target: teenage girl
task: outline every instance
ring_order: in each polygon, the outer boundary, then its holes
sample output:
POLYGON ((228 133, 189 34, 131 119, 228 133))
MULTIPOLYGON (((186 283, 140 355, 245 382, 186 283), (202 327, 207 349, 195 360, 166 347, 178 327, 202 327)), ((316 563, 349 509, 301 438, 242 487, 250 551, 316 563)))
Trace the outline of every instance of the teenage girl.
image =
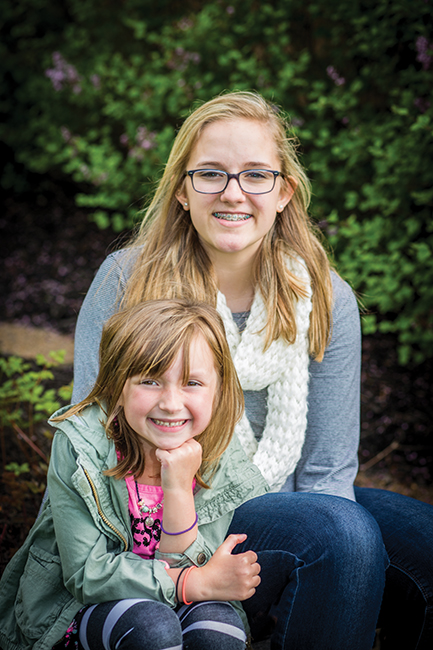
POLYGON ((260 582, 260 569, 255 552, 232 553, 247 538, 245 534, 226 535, 235 509, 247 500, 267 491, 266 483, 232 434, 243 408, 242 392, 233 366, 220 317, 212 307, 183 300, 156 300, 135 306, 113 316, 104 326, 100 348, 100 370, 93 390, 80 404, 62 409, 51 420, 58 428, 53 441, 48 477, 49 496, 23 547, 18 551, 6 569, 0 585, 0 646, 5 650, 72 648, 88 650, 238 650, 245 649, 247 621, 239 601, 251 598, 260 582))
POLYGON ((377 625, 381 628, 382 649, 401 647, 410 650, 433 647, 433 506, 388 491, 353 487, 358 465, 361 342, 358 308, 352 291, 332 269, 307 213, 311 187, 296 155, 296 142, 289 136, 282 113, 256 93, 232 91, 203 104, 185 120, 175 140, 166 168, 131 246, 109 256, 100 269, 85 300, 78 319, 75 342, 74 397, 81 400, 93 386, 98 370, 98 348, 102 324, 119 307, 158 297, 191 295, 216 307, 223 318, 234 362, 245 396, 245 413, 235 430, 245 450, 275 491, 237 509, 231 529, 249 534, 241 549, 255 549, 262 567, 262 583, 252 598, 245 602, 255 636, 272 631, 274 647, 371 649, 377 625))

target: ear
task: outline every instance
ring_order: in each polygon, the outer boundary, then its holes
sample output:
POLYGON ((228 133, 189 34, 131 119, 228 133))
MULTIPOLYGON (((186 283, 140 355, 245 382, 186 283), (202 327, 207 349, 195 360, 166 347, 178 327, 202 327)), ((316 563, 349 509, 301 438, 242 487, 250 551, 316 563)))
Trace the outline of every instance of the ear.
POLYGON ((178 200, 182 207, 185 211, 188 211, 189 209, 188 197, 186 195, 185 190, 185 186, 183 183, 182 186, 175 194, 177 200, 178 200))
POLYGON ((282 212, 286 206, 291 200, 299 182, 292 176, 283 179, 280 188, 278 202, 277 212, 282 212))

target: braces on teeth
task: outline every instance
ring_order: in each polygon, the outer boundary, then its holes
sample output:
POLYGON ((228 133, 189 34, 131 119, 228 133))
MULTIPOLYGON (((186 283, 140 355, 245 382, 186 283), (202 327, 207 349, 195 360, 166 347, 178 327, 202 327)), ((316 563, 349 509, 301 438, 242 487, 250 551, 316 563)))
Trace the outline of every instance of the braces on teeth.
POLYGON ((235 215, 227 213, 214 213, 214 216, 219 219, 222 219, 230 221, 241 221, 249 219, 252 215, 235 215))

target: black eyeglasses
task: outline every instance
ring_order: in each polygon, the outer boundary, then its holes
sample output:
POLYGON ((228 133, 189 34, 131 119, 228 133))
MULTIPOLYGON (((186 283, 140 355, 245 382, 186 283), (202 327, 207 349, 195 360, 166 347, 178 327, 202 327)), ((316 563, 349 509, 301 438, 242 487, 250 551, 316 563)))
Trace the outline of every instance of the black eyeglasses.
POLYGON ((275 186, 276 178, 283 175, 279 171, 256 169, 246 170, 236 174, 230 174, 222 170, 208 169, 198 169, 185 172, 191 179, 193 189, 198 193, 209 194, 215 194, 222 193, 227 187, 230 180, 235 178, 243 192, 249 194, 263 194, 271 192, 275 186))

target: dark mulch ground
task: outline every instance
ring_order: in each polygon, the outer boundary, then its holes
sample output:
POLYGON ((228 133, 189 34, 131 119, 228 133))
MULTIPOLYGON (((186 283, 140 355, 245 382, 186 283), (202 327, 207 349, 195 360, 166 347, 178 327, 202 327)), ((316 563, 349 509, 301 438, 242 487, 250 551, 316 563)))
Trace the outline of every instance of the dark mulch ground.
MULTIPOLYGON (((51 186, 48 190, 19 199, 9 196, 5 198, 5 208, 0 219, 0 238, 2 245, 0 296, 0 320, 49 328, 64 333, 72 333, 80 305, 96 270, 108 252, 117 246, 112 244, 118 235, 109 230, 101 231, 89 221, 86 212, 77 208, 68 189, 51 186)), ((433 401, 432 360, 416 367, 403 368, 398 365, 395 339, 391 336, 365 337, 363 348, 362 401, 362 437, 360 447, 361 470, 357 480, 358 485, 381 487, 401 492, 433 504, 433 443, 430 410, 433 401)), ((42 459, 12 431, 4 432, 0 447, 2 470, 6 462, 30 462, 30 476, 17 477, 11 472, 3 472, 0 488, 0 573, 14 550, 20 546, 37 512, 43 490, 45 465, 42 459)), ((67 367, 55 370, 55 385, 61 385, 70 382, 73 368, 67 367)), ((38 442, 45 454, 49 453, 50 438, 42 432, 38 442)))
POLYGON ((0 236, 4 253, 1 261, 0 320, 51 328, 61 333, 72 334, 81 303, 95 272, 108 252, 116 247, 113 242, 121 237, 109 229, 102 231, 88 219, 86 212, 76 207, 72 196, 56 186, 50 186, 50 190, 30 197, 25 201, 9 196, 5 197, 3 215, 0 219, 0 236))

